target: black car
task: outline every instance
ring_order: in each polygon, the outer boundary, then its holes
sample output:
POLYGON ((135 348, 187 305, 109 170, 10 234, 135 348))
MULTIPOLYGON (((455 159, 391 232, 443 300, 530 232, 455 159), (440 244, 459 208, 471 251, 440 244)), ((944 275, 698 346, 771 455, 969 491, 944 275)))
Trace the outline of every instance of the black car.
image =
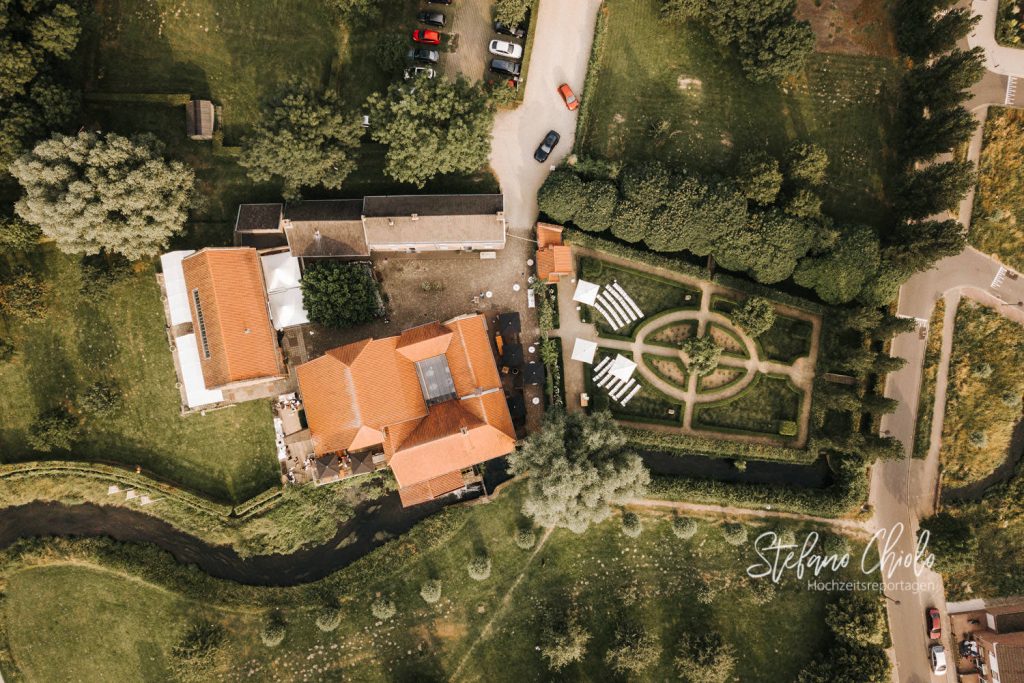
POLYGON ((418 14, 418 20, 424 24, 436 27, 444 27, 445 23, 445 16, 442 12, 423 11, 418 14))
POLYGON ((414 61, 435 64, 439 61, 439 51, 423 47, 411 49, 408 53, 408 58, 414 61))
POLYGON ((536 161, 541 162, 546 161, 553 150, 560 140, 560 136, 556 131, 552 130, 546 136, 541 144, 535 152, 534 157, 536 161))
POLYGON ((494 31, 500 34, 512 36, 521 39, 525 37, 526 33, 525 29, 521 26, 510 27, 496 20, 493 25, 494 31))
POLYGON ((441 4, 448 5, 452 4, 452 0, 429 0, 427 1, 431 4, 441 4))
POLYGON ((521 64, 507 60, 499 59, 492 59, 490 63, 490 71, 496 73, 516 78, 520 77, 521 71, 521 64))

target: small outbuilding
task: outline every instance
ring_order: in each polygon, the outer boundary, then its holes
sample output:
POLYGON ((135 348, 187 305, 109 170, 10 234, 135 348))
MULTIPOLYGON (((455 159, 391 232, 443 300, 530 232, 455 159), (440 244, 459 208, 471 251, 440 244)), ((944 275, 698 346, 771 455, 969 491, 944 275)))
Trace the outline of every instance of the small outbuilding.
POLYGON ((186 106, 186 126, 188 138, 195 140, 213 140, 215 117, 215 109, 212 101, 192 99, 186 106))

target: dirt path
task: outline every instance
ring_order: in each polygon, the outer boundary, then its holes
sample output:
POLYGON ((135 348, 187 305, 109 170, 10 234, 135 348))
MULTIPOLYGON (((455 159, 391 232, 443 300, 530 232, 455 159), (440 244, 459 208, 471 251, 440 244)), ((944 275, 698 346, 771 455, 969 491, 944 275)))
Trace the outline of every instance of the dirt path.
POLYGON ((820 517, 811 515, 764 509, 760 509, 648 499, 629 499, 623 502, 629 507, 651 509, 667 509, 704 515, 739 517, 750 519, 782 519, 811 522, 861 535, 870 534, 873 530, 869 521, 820 517))

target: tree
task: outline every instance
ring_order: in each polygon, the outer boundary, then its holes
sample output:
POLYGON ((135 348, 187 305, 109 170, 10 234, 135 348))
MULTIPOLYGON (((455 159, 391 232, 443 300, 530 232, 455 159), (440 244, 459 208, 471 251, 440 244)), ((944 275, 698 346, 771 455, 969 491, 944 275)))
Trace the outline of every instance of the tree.
POLYGON ((821 147, 812 144, 798 143, 789 149, 786 158, 786 176, 790 181, 812 187, 819 187, 826 183, 829 160, 827 154, 821 147))
POLYGON ((549 667, 552 671, 559 671, 570 664, 581 661, 586 654, 587 646, 592 636, 580 623, 574 613, 570 613, 560 624, 545 629, 540 649, 541 655, 547 659, 549 667))
POLYGON ((642 532, 642 525, 639 517, 635 512, 627 511, 622 514, 622 529, 624 534, 630 538, 638 538, 642 532))
POLYGON ((799 189, 786 202, 784 206, 784 211, 794 216, 807 219, 820 219, 822 215, 822 201, 820 197, 812 191, 805 189, 799 189))
POLYGON ((65 408, 54 408, 39 415, 31 425, 28 433, 27 440, 30 447, 37 451, 48 452, 55 450, 69 451, 78 435, 78 421, 65 408))
POLYGON ((709 334, 702 337, 691 337, 684 340, 681 345, 681 349, 686 356, 687 370, 699 376, 705 376, 711 373, 717 368, 722 349, 709 334))
POLYGON ((426 181, 440 174, 471 173, 486 165, 490 154, 491 132, 495 111, 494 104, 482 86, 470 83, 460 76, 455 82, 442 78, 416 80, 413 88, 401 82, 391 85, 385 93, 374 93, 367 101, 371 119, 371 138, 387 147, 385 171, 392 179, 422 187, 426 181))
POLYGON ((371 605, 371 612, 374 617, 381 621, 387 621, 394 617, 397 612, 394 602, 382 596, 376 599, 371 605))
POLYGON ((902 181, 898 191, 896 205, 900 214, 909 219, 924 219, 944 211, 952 211, 966 195, 968 191, 976 182, 973 165, 970 161, 948 161, 930 164, 922 169, 907 173, 902 181))
POLYGON ((902 272, 913 273, 928 270, 940 259, 958 254, 966 247, 966 235, 963 225, 954 218, 940 221, 934 220, 914 221, 900 225, 895 232, 897 244, 883 251, 883 261, 902 272))
POLYGON ((619 186, 622 199, 617 205, 611 224, 611 231, 617 238, 630 242, 637 242, 649 236, 655 213, 661 210, 669 199, 672 181, 666 168, 658 162, 647 162, 628 166, 619 175, 619 186))
POLYGON ((844 644, 837 648, 834 648, 799 673, 796 683, 887 683, 891 681, 889 660, 884 649, 874 646, 859 646, 844 644))
POLYGON ((380 316, 382 311, 378 285, 366 265, 328 261, 313 263, 307 266, 301 281, 303 304, 311 321, 330 327, 339 329, 368 322, 380 316))
POLYGON ((905 74, 904 89, 919 107, 934 109, 956 107, 969 97, 969 90, 981 79, 985 72, 984 50, 979 46, 970 50, 958 49, 940 56, 933 61, 916 65, 905 74))
POLYGON ((722 524, 721 528, 724 540, 731 545, 738 546, 742 545, 747 541, 748 535, 748 531, 746 526, 740 523, 732 523, 728 522, 722 524))
POLYGON ((28 251, 37 245, 41 236, 41 232, 38 226, 32 225, 17 216, 0 218, 0 246, 6 250, 17 251, 28 251))
POLYGON ((321 605, 317 613, 315 619, 315 624, 318 630, 325 632, 332 632, 340 626, 342 619, 342 611, 340 607, 334 604, 321 605))
POLYGON ((699 524, 694 518, 688 517, 677 516, 673 519, 672 528, 673 534, 678 538, 685 540, 692 538, 696 534, 699 529, 699 524))
POLYGON ((747 200, 735 187, 728 183, 708 184, 694 177, 689 176, 674 179, 670 190, 664 200, 664 207, 653 212, 644 238, 650 248, 659 251, 674 251, 687 250, 702 256, 718 251, 718 247, 732 235, 740 234, 748 222, 747 200))
POLYGON ((581 213, 584 206, 585 188, 584 182, 573 172, 567 169, 557 169, 548 176, 538 192, 538 209, 554 222, 563 224, 572 221, 578 213, 581 213))
POLYGON ((764 153, 746 153, 740 157, 737 179, 737 183, 741 191, 749 200, 762 205, 769 205, 774 202, 781 188, 783 177, 777 160, 770 157, 764 153))
POLYGON ((20 183, 24 194, 14 207, 21 218, 37 226, 65 252, 92 254, 105 250, 135 260, 155 255, 165 248, 170 237, 183 229, 195 180, 193 171, 180 162, 161 159, 162 147, 153 136, 136 136, 130 139, 114 134, 100 135, 82 132, 75 136, 54 135, 11 164, 10 172, 20 183))
POLYGON ((870 595, 860 592, 846 592, 840 594, 837 600, 826 607, 825 623, 837 637, 855 644, 868 645, 883 645, 885 629, 885 617, 881 602, 877 595, 870 595))
POLYGON ((978 538, 967 517, 956 516, 947 512, 940 512, 921 521, 921 528, 929 533, 928 550, 935 555, 937 562, 937 569, 945 573, 961 570, 973 566, 978 546, 978 538))
POLYGON ((496 0, 494 9, 495 15, 495 20, 500 22, 510 27, 514 27, 520 24, 525 20, 527 12, 532 5, 532 0, 496 0))
POLYGON ((517 547, 524 550, 532 549, 535 545, 536 541, 536 536, 532 528, 517 528, 514 534, 514 541, 517 547))
POLYGON ((774 306, 769 300, 762 297, 749 297, 733 310, 729 315, 730 319, 750 336, 756 338, 766 332, 775 324, 776 314, 774 306))
POLYGON ((905 121, 901 144, 904 157, 909 160, 927 160, 950 151, 958 145, 965 143, 971 138, 978 124, 974 115, 962 106, 933 109, 916 109, 906 112, 905 121))
POLYGON ((28 271, 23 271, 15 274, 5 281, 0 283, 0 311, 25 320, 38 320, 44 317, 46 309, 46 297, 50 289, 49 284, 42 282, 35 273, 28 271))
POLYGON ((284 640, 286 633, 286 625, 283 619, 279 613, 275 612, 265 618, 264 624, 260 632, 260 638, 264 645, 269 648, 274 648, 280 645, 284 640))
POLYGON ((752 213, 748 222, 741 228, 721 236, 715 247, 714 254, 720 266, 729 270, 747 272, 760 282, 770 284, 782 281, 791 276, 799 261, 816 241, 819 234, 819 226, 812 222, 789 215, 777 210, 752 213))
POLYGON ((575 213, 574 222, 579 228, 589 231, 602 231, 609 228, 618 202, 618 192, 614 184, 608 181, 596 180, 584 184, 582 196, 582 209, 575 213))
POLYGON ((400 33, 390 33, 377 38, 373 49, 377 67, 386 74, 398 74, 407 63, 408 37, 400 33))
POLYGON ((477 552, 471 559, 467 567, 469 576, 475 580, 482 581, 490 577, 491 573, 491 560, 484 552, 477 552))
POLYGON ((353 156, 358 149, 363 132, 358 116, 353 112, 343 110, 338 94, 330 90, 317 94, 309 85, 293 82, 275 103, 264 109, 261 120, 253 134, 243 139, 239 164, 247 169, 247 174, 254 182, 267 182, 278 176, 283 180, 282 194, 287 199, 299 198, 301 188, 321 185, 329 189, 339 189, 356 166, 353 156))
POLYGON ((802 259, 793 274, 794 281, 799 285, 813 289, 824 302, 831 304, 845 303, 854 299, 877 272, 880 264, 880 243, 873 229, 863 226, 859 226, 845 231, 831 252, 818 256, 807 256, 802 259))
POLYGON ((174 672, 176 680, 193 681, 209 680, 210 675, 214 671, 223 652, 226 633, 224 627, 204 620, 191 623, 177 644, 172 648, 170 669, 174 672))
POLYGON ((732 680, 736 662, 735 648, 730 644, 724 642, 720 634, 713 630, 696 635, 684 634, 677 649, 678 654, 674 661, 676 670, 682 680, 691 683, 727 683, 732 680))
POLYGON ((116 410, 122 403, 123 395, 119 387, 106 380, 101 380, 92 384, 84 390, 78 398, 78 406, 81 411, 96 416, 104 416, 116 410))
POLYGON ((543 428, 528 437, 526 443, 507 457, 514 473, 530 472, 523 512, 542 527, 564 527, 581 534, 592 524, 602 522, 610 516, 613 505, 630 498, 643 497, 649 482, 649 474, 636 454, 625 450, 626 438, 608 412, 591 414, 551 412, 543 428))
POLYGON ((621 674, 638 674, 656 663, 661 655, 662 647, 656 634, 641 627, 635 626, 620 626, 616 633, 615 644, 606 652, 605 661, 612 669, 621 674))
POLYGON ((949 0, 909 0, 899 4, 895 10, 897 29, 895 33, 897 46, 901 53, 916 61, 924 61, 930 56, 943 53, 954 48, 959 41, 967 36, 981 17, 973 17, 970 8, 947 9, 954 3, 949 0))
POLYGON ((429 579, 423 583, 420 590, 420 594, 423 600, 429 604, 435 604, 440 600, 442 593, 442 585, 440 581, 436 579, 429 579))
POLYGON ((862 398, 862 405, 864 410, 875 416, 879 416, 893 413, 896 409, 899 401, 873 393, 866 393, 862 398))

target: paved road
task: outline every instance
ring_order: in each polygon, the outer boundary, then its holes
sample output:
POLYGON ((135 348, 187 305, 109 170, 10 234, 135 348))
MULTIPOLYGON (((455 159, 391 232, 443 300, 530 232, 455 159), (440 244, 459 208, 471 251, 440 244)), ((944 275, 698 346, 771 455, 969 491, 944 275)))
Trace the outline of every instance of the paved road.
POLYGON ((998 45, 995 38, 995 28, 999 4, 998 0, 973 0, 972 5, 973 14, 981 16, 981 20, 977 25, 967 41, 970 47, 980 46, 985 50, 988 69, 994 73, 1015 76, 1024 77, 1024 49, 1007 48, 998 45))
POLYGON ((537 217, 537 192, 550 171, 573 149, 577 113, 568 111, 557 92, 558 85, 568 83, 579 97, 583 89, 600 0, 541 0, 537 25, 525 87, 526 91, 523 103, 516 110, 500 112, 496 119, 493 133, 491 163, 505 197, 506 220, 512 228, 532 227, 537 217), (542 164, 533 160, 533 153, 549 130, 556 130, 561 136, 561 141, 547 162, 542 164))

